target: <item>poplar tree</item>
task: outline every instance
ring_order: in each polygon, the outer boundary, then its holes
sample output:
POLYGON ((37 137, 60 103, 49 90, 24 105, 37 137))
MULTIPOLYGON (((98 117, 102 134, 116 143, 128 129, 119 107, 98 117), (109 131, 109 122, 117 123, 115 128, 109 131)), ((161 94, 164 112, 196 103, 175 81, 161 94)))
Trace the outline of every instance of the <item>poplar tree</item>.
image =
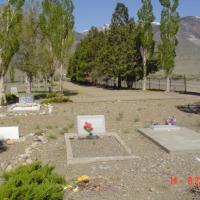
POLYGON ((73 28, 74 24, 73 9, 74 9, 73 4, 71 0, 44 0, 42 3, 42 11, 40 17, 40 26, 44 36, 49 44, 49 50, 56 60, 58 65, 59 65, 60 83, 60 90, 62 90, 63 67, 63 66, 66 60, 66 56, 68 55, 68 51, 73 41, 73 28))
POLYGON ((164 69, 166 75, 167 81, 166 92, 170 92, 170 76, 172 73, 175 66, 176 48, 178 41, 176 37, 177 32, 178 34, 179 26, 179 15, 177 11, 177 8, 179 4, 179 0, 160 0, 160 4, 164 7, 163 8, 161 15, 161 20, 160 29, 161 33, 160 35, 161 41, 158 46, 159 53, 159 57, 161 68, 164 69))
POLYGON ((19 35, 21 31, 21 24, 23 13, 22 7, 24 3, 24 0, 7 0, 4 5, 2 5, 0 12, 0 103, 1 105, 5 103, 6 101, 5 97, 4 78, 7 71, 10 63, 13 57, 18 50, 19 46, 19 35))
POLYGON ((22 31, 20 37, 20 45, 19 52, 17 55, 16 63, 17 67, 25 73, 27 80, 27 93, 31 93, 32 88, 32 84, 33 78, 37 75, 38 69, 38 64, 37 60, 38 54, 37 40, 38 32, 38 22, 37 18, 38 18, 37 12, 38 6, 37 7, 38 2, 35 0, 27 0, 25 3, 25 8, 22 27, 22 31))
POLYGON ((152 22, 153 22, 155 18, 153 14, 153 6, 152 8, 151 0, 141 0, 143 5, 142 6, 138 11, 137 16, 138 14, 139 24, 140 37, 141 43, 140 48, 141 54, 143 61, 143 90, 146 90, 147 74, 147 63, 152 57, 153 56, 155 43, 153 39, 153 35, 152 22))

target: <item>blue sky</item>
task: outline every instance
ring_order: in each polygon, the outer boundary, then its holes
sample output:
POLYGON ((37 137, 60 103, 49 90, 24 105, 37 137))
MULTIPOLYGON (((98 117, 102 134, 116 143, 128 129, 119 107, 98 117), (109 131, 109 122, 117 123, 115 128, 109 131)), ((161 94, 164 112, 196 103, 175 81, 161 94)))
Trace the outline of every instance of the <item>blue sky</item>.
MULTIPOLYGON (((74 14, 76 23, 75 24, 75 29, 80 32, 86 29, 88 29, 92 26, 102 26, 103 24, 110 23, 111 17, 117 3, 117 2, 121 2, 125 4, 129 9, 129 13, 131 17, 132 16, 136 19, 137 14, 137 10, 141 7, 141 0, 87 0, 73 0, 75 8, 74 14)), ((200 0, 180 0, 180 2, 178 10, 181 17, 186 16, 200 16, 200 0)), ((154 14, 156 17, 156 21, 160 21, 160 15, 161 9, 162 9, 160 5, 159 0, 152 0, 152 2, 154 9, 154 14)))

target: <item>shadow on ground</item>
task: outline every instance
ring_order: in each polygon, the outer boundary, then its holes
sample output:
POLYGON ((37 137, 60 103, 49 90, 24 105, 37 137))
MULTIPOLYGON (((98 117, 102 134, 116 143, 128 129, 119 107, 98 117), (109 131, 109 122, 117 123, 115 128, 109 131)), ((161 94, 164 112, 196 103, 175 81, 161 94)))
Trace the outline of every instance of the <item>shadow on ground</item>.
POLYGON ((54 92, 50 93, 46 91, 42 91, 36 92, 38 91, 33 92, 34 94, 34 99, 37 100, 41 99, 45 99, 49 97, 53 97, 61 95, 62 97, 63 95, 67 97, 74 96, 78 94, 78 92, 70 90, 66 90, 62 92, 54 92))
POLYGON ((198 92, 180 92, 180 94, 184 94, 185 95, 186 94, 187 95, 200 96, 200 93, 198 92))
POLYGON ((188 113, 196 114, 200 114, 200 102, 198 103, 185 105, 183 106, 177 106, 178 109, 183 112, 188 113))
POLYGON ((0 141, 0 153, 1 153, 7 150, 7 148, 3 141, 0 141))

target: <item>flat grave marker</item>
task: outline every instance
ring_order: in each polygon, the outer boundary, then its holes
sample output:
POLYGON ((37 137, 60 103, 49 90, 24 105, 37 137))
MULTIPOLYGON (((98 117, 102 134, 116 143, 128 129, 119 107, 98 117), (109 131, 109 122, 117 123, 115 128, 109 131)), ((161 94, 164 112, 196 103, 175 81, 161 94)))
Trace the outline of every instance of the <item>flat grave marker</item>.
POLYGON ((8 139, 17 140, 19 139, 19 127, 15 126, 11 127, 0 127, 0 140, 4 140, 8 139))
POLYGON ((85 125, 85 123, 87 123, 91 124, 92 128, 91 133, 92 131, 92 135, 96 136, 100 136, 105 135, 106 131, 105 126, 105 119, 104 115, 82 115, 77 117, 78 134, 79 137, 85 137, 89 135, 88 131, 86 131, 84 127, 85 125))
POLYGON ((162 129, 153 130, 152 128, 148 128, 138 129, 139 132, 146 137, 161 147, 166 151, 169 153, 177 153, 196 152, 200 152, 200 133, 198 133, 192 130, 182 127, 174 127, 174 129, 167 129, 166 127, 166 130, 162 129))

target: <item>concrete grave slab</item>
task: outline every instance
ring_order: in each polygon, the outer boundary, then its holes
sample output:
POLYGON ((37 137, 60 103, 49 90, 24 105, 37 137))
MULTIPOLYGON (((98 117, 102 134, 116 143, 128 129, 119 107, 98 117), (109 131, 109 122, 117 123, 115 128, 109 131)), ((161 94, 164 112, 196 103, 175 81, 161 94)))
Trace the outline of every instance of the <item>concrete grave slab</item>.
POLYGON ((196 152, 200 152, 200 133, 198 133, 192 130, 182 127, 176 127, 176 129, 170 129, 166 127, 166 128, 154 130, 153 128, 149 128, 139 129, 138 130, 141 134, 148 138, 161 147, 169 153, 177 153, 196 152))
POLYGON ((100 135, 105 135, 106 132, 105 127, 105 119, 104 115, 84 115, 82 116, 77 116, 78 135, 79 137, 83 137, 88 136, 89 133, 84 129, 84 126, 85 122, 91 123, 92 125, 93 131, 92 129, 92 134, 95 135, 102 136, 100 135))
POLYGON ((19 139, 19 127, 15 126, 11 127, 0 127, 0 140, 4 140, 8 139, 17 140, 19 139))
POLYGON ((30 103, 24 104, 16 103, 18 104, 14 104, 8 107, 7 111, 10 112, 30 112, 39 111, 41 106, 39 105, 41 104, 34 103, 30 103))
MULTIPOLYGON (((106 156, 88 157, 90 156, 84 157, 75 157, 73 153, 73 149, 71 144, 71 140, 81 140, 79 136, 76 134, 71 133, 66 133, 65 136, 66 145, 67 155, 67 163, 68 165, 77 164, 84 164, 96 162, 100 162, 115 161, 120 161, 132 159, 138 159, 139 157, 132 154, 131 150, 119 136, 115 133, 107 133, 104 135, 99 136, 99 139, 96 140, 101 140, 101 138, 108 137, 114 137, 117 141, 122 147, 126 151, 127 155, 113 156, 106 156)), ((91 140, 92 144, 94 141, 92 138, 91 140)), ((90 148, 90 152, 91 151, 94 149, 90 148)))

